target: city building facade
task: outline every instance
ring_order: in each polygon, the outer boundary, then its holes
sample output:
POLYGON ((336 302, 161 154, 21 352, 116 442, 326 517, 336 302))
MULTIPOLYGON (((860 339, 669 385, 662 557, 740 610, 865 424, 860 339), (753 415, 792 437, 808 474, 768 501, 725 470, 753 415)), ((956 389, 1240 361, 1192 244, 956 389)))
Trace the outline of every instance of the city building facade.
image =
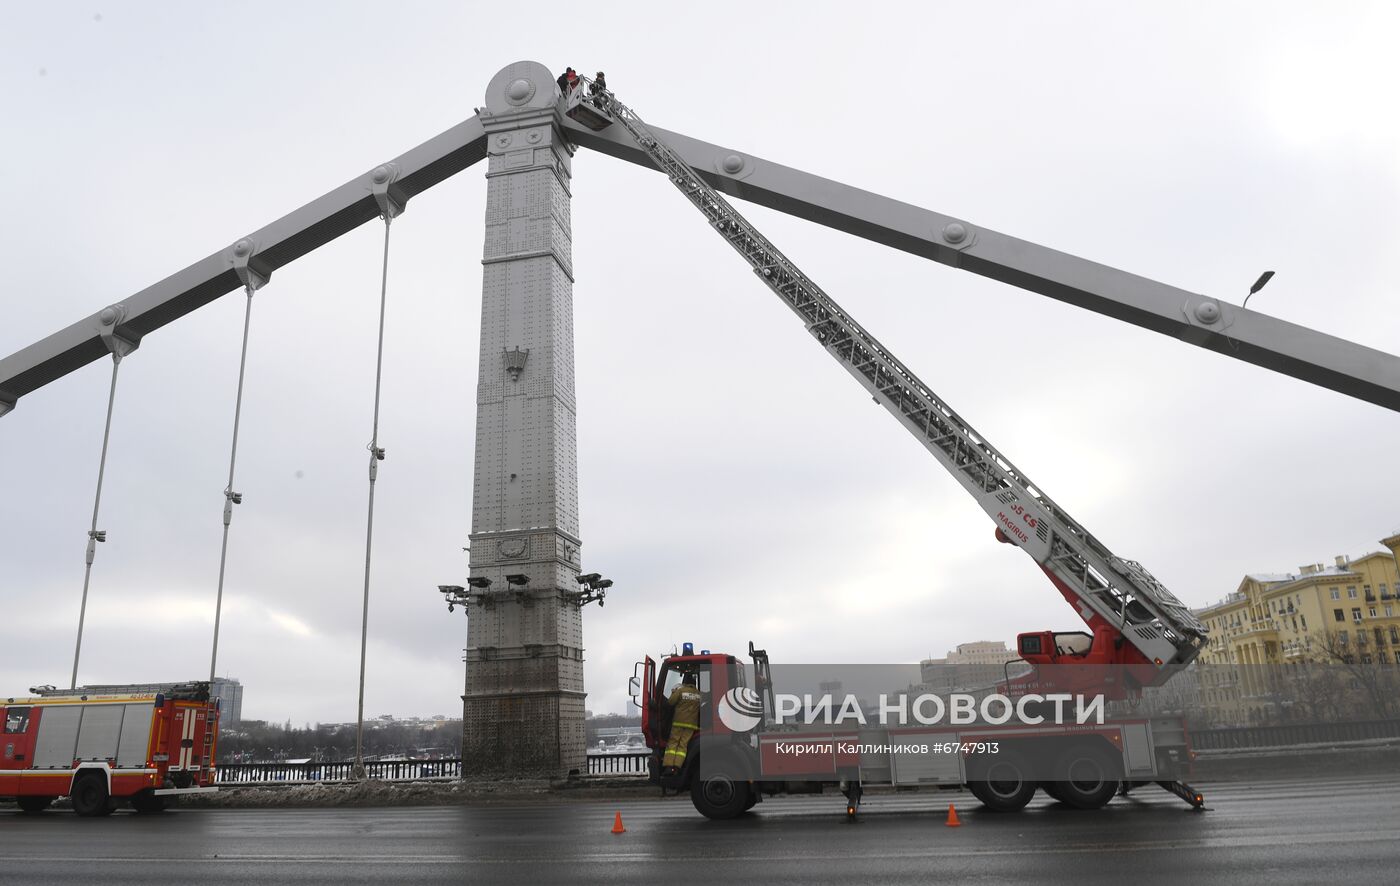
POLYGON ((1008 648, 1004 641, 978 641, 960 644, 943 658, 930 658, 920 662, 921 684, 934 692, 972 689, 990 686, 1004 679, 1006 663, 1020 658, 1016 652, 1008 648))
POLYGON ((1290 718, 1286 708, 1299 700, 1280 683, 1310 665, 1343 665, 1400 668, 1400 572, 1397 568, 1400 532, 1381 540, 1385 548, 1354 559, 1338 555, 1330 566, 1318 563, 1301 566, 1296 573, 1254 573, 1243 576, 1236 590, 1220 602, 1194 611, 1211 633, 1210 643, 1199 659, 1201 701, 1220 723, 1253 723, 1290 718))

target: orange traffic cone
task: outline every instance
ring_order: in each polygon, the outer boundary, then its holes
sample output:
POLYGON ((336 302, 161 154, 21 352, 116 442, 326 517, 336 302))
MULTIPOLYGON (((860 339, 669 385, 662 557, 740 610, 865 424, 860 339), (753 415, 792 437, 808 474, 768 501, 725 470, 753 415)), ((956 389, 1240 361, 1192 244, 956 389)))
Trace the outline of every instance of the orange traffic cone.
POLYGON ((962 825, 957 815, 954 805, 950 802, 948 810, 948 814, 946 822, 946 826, 951 827, 957 827, 962 825))
POLYGON ((626 832, 621 818, 620 811, 615 814, 615 820, 611 832, 613 834, 621 834, 626 832))

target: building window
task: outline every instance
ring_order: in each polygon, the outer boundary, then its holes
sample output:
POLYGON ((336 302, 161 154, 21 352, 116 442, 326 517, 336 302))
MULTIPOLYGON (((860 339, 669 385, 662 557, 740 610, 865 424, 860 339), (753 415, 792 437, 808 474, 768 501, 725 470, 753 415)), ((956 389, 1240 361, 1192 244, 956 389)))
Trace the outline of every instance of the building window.
POLYGON ((1336 587, 1332 587, 1330 591, 1330 596, 1332 600, 1340 600, 1340 588, 1336 587))
POLYGON ((1355 586, 1349 586, 1347 589, 1347 595, 1349 599, 1355 599, 1357 596, 1357 590, 1355 586))
POLYGON ((1393 617, 1393 604, 1384 604, 1384 613, 1386 617, 1393 617))
POLYGON ((1351 609, 1351 614, 1353 622, 1357 623, 1361 623, 1361 611, 1359 607, 1355 607, 1351 609))
POLYGON ((1349 639, 1349 635, 1347 631, 1343 630, 1338 632, 1338 643, 1342 646, 1347 646, 1349 639))
POLYGON ((1400 628, 1392 624, 1389 629, 1389 634, 1392 645, 1400 645, 1400 628))
POLYGON ((1302 630, 1305 631, 1307 630, 1307 626, 1306 619, 1305 615, 1299 615, 1300 619, 1302 630))
POLYGON ((1339 609, 1334 609, 1334 617, 1336 622, 1344 622, 1345 620, 1344 614, 1342 609, 1338 608, 1339 609))
POLYGON ((1396 651, 1394 654, 1394 657, 1397 664, 1400 664, 1400 651, 1396 651))

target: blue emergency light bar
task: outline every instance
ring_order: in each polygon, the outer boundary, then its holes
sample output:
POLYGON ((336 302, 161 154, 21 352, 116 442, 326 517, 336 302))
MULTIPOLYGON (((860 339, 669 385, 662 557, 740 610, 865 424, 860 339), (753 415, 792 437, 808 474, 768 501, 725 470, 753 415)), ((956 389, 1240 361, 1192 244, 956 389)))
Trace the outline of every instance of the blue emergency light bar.
POLYGON ((682 655, 687 656, 693 655, 693 644, 690 642, 686 642, 682 644, 682 655))

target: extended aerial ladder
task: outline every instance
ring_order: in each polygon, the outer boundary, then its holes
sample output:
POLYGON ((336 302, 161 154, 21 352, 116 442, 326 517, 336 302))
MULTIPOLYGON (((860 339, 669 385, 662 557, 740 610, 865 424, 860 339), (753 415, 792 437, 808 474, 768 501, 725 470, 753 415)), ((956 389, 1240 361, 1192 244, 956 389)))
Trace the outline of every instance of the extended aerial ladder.
MULTIPOLYGON (((1207 630, 1189 609, 1139 563, 1117 556, 1069 515, 845 311, 647 127, 637 114, 606 91, 585 91, 582 85, 568 97, 568 116, 596 131, 616 122, 752 268, 760 279, 801 318, 809 333, 928 449, 996 523, 996 538, 1025 549, 1094 632, 1095 663, 1120 666, 1126 680, 1105 693, 1120 697, 1142 686, 1159 685, 1197 656, 1208 640, 1207 630)), ((1023 635, 1021 653, 1029 659, 1048 662, 1049 649, 1029 648, 1023 635)))

